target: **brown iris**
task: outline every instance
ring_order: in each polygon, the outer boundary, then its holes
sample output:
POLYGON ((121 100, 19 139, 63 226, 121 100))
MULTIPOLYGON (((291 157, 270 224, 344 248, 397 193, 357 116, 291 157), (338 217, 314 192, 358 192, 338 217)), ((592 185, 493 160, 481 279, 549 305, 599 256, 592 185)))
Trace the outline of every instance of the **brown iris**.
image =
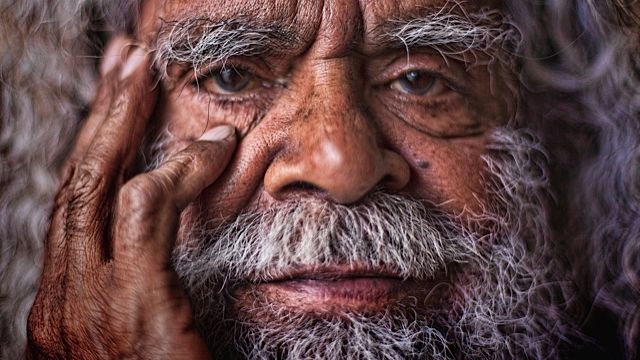
POLYGON ((397 84, 400 89, 398 89, 411 94, 420 96, 426 94, 433 89, 436 84, 438 79, 423 72, 416 70, 412 70, 402 74, 404 75, 397 80, 397 84))
POLYGON ((212 73, 213 84, 208 85, 214 88, 208 89, 215 93, 224 93, 228 94, 233 93, 237 93, 247 89, 252 83, 254 76, 248 71, 240 68, 232 67, 224 67, 217 71, 212 73))

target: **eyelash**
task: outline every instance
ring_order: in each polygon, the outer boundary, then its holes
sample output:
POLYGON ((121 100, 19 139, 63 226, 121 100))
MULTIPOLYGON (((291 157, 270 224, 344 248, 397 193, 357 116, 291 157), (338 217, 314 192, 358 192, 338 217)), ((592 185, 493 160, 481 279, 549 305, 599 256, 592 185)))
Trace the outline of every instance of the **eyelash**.
POLYGON ((392 79, 387 81, 383 86, 388 87, 394 82, 400 79, 403 75, 408 73, 412 71, 418 71, 426 75, 434 78, 435 80, 444 82, 444 85, 454 91, 463 95, 467 94, 466 88, 461 85, 454 79, 442 73, 430 70, 422 70, 416 67, 417 68, 410 68, 407 70, 403 70, 392 75, 392 79))
MULTIPOLYGON (((223 69, 223 66, 216 65, 218 66, 212 66, 204 70, 194 74, 195 79, 191 80, 190 85, 197 90, 198 95, 205 93, 208 98, 215 97, 223 105, 245 101, 255 96, 245 94, 242 96, 233 95, 229 94, 224 96, 201 90, 201 83, 207 81, 214 81, 214 76, 223 69)), ((248 73, 258 81, 263 81, 263 78, 256 73, 251 67, 241 64, 226 64, 224 65, 241 71, 245 71, 248 73)))
MULTIPOLYGON (((210 103, 213 102, 218 107, 227 110, 244 103, 253 103, 255 106, 259 102, 266 100, 259 95, 254 92, 245 93, 239 96, 230 94, 222 95, 213 93, 200 89, 200 83, 206 81, 214 81, 213 76, 223 68, 219 65, 210 67, 196 75, 191 82, 192 87, 195 88, 198 96, 204 96, 210 103)), ((395 72, 392 79, 384 83, 382 86, 386 91, 394 91, 399 98, 418 100, 424 106, 434 108, 445 105, 450 99, 430 99, 405 93, 401 93, 392 88, 392 84, 397 81, 406 73, 417 70, 428 76, 432 77, 437 81, 442 81, 446 87, 450 89, 464 98, 467 97, 467 89, 452 78, 443 73, 431 70, 422 70, 418 67, 407 69, 395 72)), ((242 64, 226 64, 226 66, 231 66, 237 69, 248 73, 258 81, 265 82, 264 78, 258 75, 256 71, 249 66, 242 64)), ((279 86, 276 84, 271 84, 271 86, 279 86)))

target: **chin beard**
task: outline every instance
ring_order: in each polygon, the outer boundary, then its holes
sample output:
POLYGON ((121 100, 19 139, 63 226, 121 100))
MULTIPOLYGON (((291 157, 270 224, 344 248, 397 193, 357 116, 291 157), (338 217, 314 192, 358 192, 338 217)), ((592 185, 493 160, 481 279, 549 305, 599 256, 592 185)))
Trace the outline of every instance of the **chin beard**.
POLYGON ((572 292, 554 255, 554 248, 549 239, 545 200, 548 189, 544 152, 531 135, 503 129, 496 132, 484 159, 488 171, 485 180, 490 200, 480 214, 446 214, 432 205, 406 196, 376 191, 358 204, 346 206, 311 198, 286 201, 266 210, 247 210, 225 225, 212 229, 203 220, 189 224, 187 245, 176 248, 173 258, 175 268, 192 302, 196 324, 214 354, 229 357, 264 359, 287 358, 410 359, 559 358, 559 346, 577 335, 566 313, 572 292), (440 306, 426 310, 422 305, 426 300, 417 298, 398 303, 379 313, 365 314, 346 310, 324 314, 311 314, 275 304, 257 294, 248 302, 238 302, 232 291, 239 283, 273 280, 292 265, 363 264, 388 267, 406 279, 429 280, 454 268, 459 269, 445 291, 438 293, 440 306))

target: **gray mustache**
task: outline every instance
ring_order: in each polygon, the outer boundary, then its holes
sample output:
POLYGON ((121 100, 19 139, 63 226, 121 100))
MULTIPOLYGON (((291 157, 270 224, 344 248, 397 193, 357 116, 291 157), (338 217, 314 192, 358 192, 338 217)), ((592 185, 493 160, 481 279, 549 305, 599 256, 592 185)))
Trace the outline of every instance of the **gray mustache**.
MULTIPOLYGON (((335 357, 336 353, 346 354, 343 358, 358 358, 358 354, 387 352, 389 358, 403 358, 408 353, 419 350, 416 357, 448 358, 451 351, 459 352, 462 358, 539 358, 548 353, 552 358, 562 337, 569 339, 574 332, 572 320, 564 314, 571 300, 564 296, 573 294, 567 282, 561 281, 566 276, 554 256, 555 248, 549 237, 544 198, 548 190, 544 151, 532 135, 504 130, 494 134, 484 159, 488 176, 484 178, 489 200, 480 205, 481 214, 448 215, 435 206, 403 195, 375 192, 358 204, 347 206, 311 199, 283 202, 269 209, 247 211, 218 229, 203 222, 191 227, 188 244, 176 249, 174 256, 175 268, 193 303, 199 329, 215 347, 227 330, 215 331, 224 323, 226 307, 236 304, 229 289, 242 282, 278 279, 290 267, 349 265, 381 266, 386 270, 391 269, 405 278, 430 279, 453 263, 461 263, 464 279, 452 283, 453 291, 461 297, 454 312, 448 307, 435 314, 438 326, 434 326, 433 317, 415 318, 394 313, 392 317, 373 318, 345 312, 349 321, 318 323, 307 315, 268 304, 252 304, 269 315, 277 314, 278 321, 271 324, 253 326, 242 324, 247 346, 240 345, 240 350, 267 357, 282 349, 291 352, 292 358, 335 357), (404 346, 400 351, 395 351, 397 344, 404 346)), ((231 314, 232 324, 241 324, 231 314)))
POLYGON ((467 261, 472 255, 477 254, 480 236, 462 226, 459 220, 428 205, 404 195, 384 193, 378 190, 356 205, 347 206, 316 199, 302 199, 286 202, 269 209, 243 212, 233 221, 216 229, 208 230, 206 225, 195 226, 190 236, 200 242, 175 249, 174 262, 178 274, 190 274, 184 281, 191 284, 223 279, 227 281, 268 281, 276 279, 291 267, 312 266, 350 265, 356 264, 373 267, 385 267, 403 278, 430 279, 443 270, 447 264, 467 261))

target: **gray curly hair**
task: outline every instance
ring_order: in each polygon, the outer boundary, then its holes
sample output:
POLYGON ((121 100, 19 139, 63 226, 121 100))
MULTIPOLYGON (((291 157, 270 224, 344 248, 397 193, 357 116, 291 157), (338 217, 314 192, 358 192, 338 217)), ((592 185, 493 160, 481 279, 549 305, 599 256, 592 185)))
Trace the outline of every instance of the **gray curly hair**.
POLYGON ((614 342, 620 342, 628 358, 636 358, 640 349, 640 199, 640 56, 640 2, 633 0, 547 0, 535 6, 532 2, 511 1, 508 9, 526 39, 522 53, 523 72, 527 111, 532 114, 528 119, 539 119, 538 123, 525 125, 537 129, 552 154, 553 179, 559 202, 553 218, 557 219, 555 241, 565 243, 566 251, 578 255, 571 267, 584 297, 592 307, 586 311, 615 319, 618 335, 614 342))
MULTIPOLYGON (((557 204, 553 215, 555 240, 569 252, 579 255, 577 261, 569 265, 575 272, 583 303, 593 305, 582 310, 612 315, 627 358, 635 358, 639 353, 640 321, 640 60, 640 7, 636 0, 550 0, 532 1, 504 0, 504 7, 523 37, 517 56, 522 77, 520 118, 537 120, 519 125, 533 129, 544 142, 552 156, 552 178, 557 194, 557 204)), ((65 0, 56 1, 24 0, 19 2, 2 0, 0 4, 0 136, 0 359, 20 358, 26 342, 26 319, 34 298, 41 269, 41 252, 53 197, 57 188, 57 173, 92 98, 98 61, 105 41, 114 33, 131 31, 135 23, 137 1, 65 0)))

